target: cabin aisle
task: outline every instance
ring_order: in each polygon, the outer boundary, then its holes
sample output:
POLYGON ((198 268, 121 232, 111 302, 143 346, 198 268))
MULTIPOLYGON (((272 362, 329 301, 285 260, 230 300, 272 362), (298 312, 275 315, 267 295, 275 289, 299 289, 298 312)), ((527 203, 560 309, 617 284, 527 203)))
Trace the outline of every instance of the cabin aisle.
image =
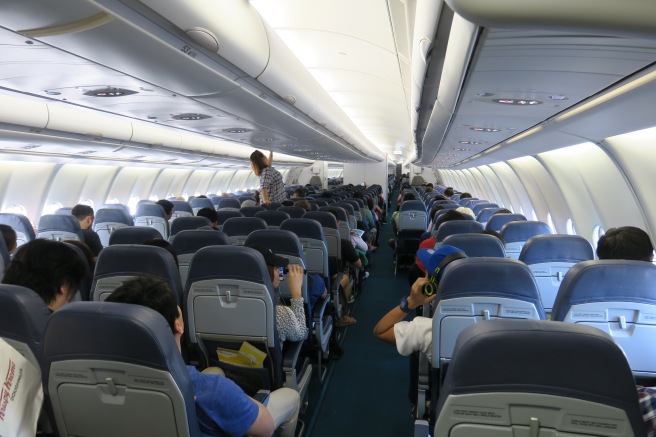
POLYGON ((343 345, 344 355, 330 367, 327 385, 319 407, 315 412, 314 419, 307 422, 306 437, 358 436, 411 436, 413 431, 413 420, 411 416, 411 406, 407 398, 408 376, 408 359, 400 356, 394 347, 378 340, 372 334, 373 328, 382 315, 391 309, 409 289, 407 285, 406 271, 402 271, 395 278, 392 251, 386 242, 392 235, 389 211, 388 224, 383 226, 379 248, 375 254, 369 277, 352 311, 357 323, 346 328, 343 345))

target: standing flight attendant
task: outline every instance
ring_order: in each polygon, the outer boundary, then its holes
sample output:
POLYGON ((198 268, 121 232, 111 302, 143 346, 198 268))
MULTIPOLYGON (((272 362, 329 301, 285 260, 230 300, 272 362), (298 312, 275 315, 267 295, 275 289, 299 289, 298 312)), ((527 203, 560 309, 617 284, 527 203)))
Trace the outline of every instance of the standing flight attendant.
POLYGON ((284 185, 282 175, 272 166, 273 152, 270 152, 268 159, 261 151, 257 150, 251 154, 250 159, 251 167, 255 175, 259 176, 260 180, 262 203, 268 205, 272 202, 281 202, 285 200, 284 185))

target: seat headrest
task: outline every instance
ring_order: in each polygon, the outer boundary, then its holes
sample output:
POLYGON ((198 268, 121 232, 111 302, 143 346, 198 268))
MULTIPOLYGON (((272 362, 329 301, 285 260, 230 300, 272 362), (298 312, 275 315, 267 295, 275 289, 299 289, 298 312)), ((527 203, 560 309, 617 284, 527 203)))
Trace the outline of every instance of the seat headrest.
POLYGON ((244 217, 244 214, 237 210, 219 210, 217 211, 218 219, 218 223, 221 225, 225 223, 228 219, 233 218, 244 217))
POLYGON ((486 223, 497 211, 501 209, 500 207, 483 207, 477 214, 476 220, 480 222, 484 222, 486 223))
POLYGON ((218 204, 219 208, 235 208, 239 209, 241 206, 241 204, 239 200, 235 198, 221 198, 218 204))
POLYGON ((171 224, 171 235, 174 235, 184 230, 193 230, 197 229, 202 226, 211 226, 211 222, 207 217, 199 216, 190 216, 186 217, 179 217, 174 220, 171 224))
POLYGON ((247 235, 256 230, 263 229, 267 229, 267 223, 263 219, 255 217, 234 217, 228 219, 223 223, 222 230, 227 236, 242 235, 247 235))
POLYGON ((583 303, 617 301, 643 303, 656 305, 656 267, 651 262, 627 260, 593 260, 581 262, 570 268, 560 286, 552 312, 552 320, 564 320, 571 306, 583 303))
POLYGON ((292 232, 286 230, 274 229, 268 229, 264 230, 257 230, 249 234, 244 244, 246 246, 262 245, 269 248, 278 255, 299 257, 304 261, 304 257, 303 248, 297 236, 292 232))
POLYGON ((255 217, 263 219, 268 225, 275 226, 279 226, 284 221, 290 218, 289 214, 283 211, 275 210, 265 210, 255 214, 255 217))
POLYGON ((400 212, 407 211, 420 211, 425 212, 425 207, 424 203, 420 200, 405 200, 401 205, 400 212))
POLYGON ((20 214, 10 213, 0 213, 0 223, 5 224, 12 227, 16 232, 22 233, 27 236, 30 241, 34 239, 35 235, 34 230, 29 220, 26 216, 20 214))
POLYGON ((278 209, 278 211, 282 211, 286 213, 291 217, 289 218, 300 218, 306 213, 305 209, 301 207, 289 206, 283 206, 278 209))
POLYGON ((179 200, 173 200, 170 202, 174 205, 173 206, 174 211, 193 213, 193 210, 191 206, 187 201, 179 200))
POLYGON ((533 236, 540 235, 553 234, 553 231, 548 224, 538 221, 511 221, 503 225, 500 232, 506 242, 507 243, 520 242, 524 242, 533 236))
POLYGON ((318 221, 306 218, 301 218, 293 219, 291 218, 286 220, 280 225, 280 229, 290 231, 297 235, 300 238, 307 238, 317 240, 325 241, 325 237, 322 226, 318 221))
POLYGON ((171 239, 171 243, 177 255, 181 255, 194 253, 201 248, 214 245, 228 245, 230 244, 227 238, 227 235, 221 231, 211 230, 183 230, 178 233, 171 239))
POLYGON ((440 224, 439 228, 437 229, 435 237, 436 241, 443 241, 447 237, 451 235, 462 233, 473 233, 481 231, 485 228, 478 222, 471 220, 454 220, 440 224))
POLYGON ((207 207, 213 209, 214 207, 213 203, 211 202, 213 201, 208 198, 193 198, 188 201, 189 205, 193 208, 203 208, 207 207))
POLYGON ((486 228, 488 230, 493 230, 499 232, 504 224, 514 221, 522 220, 526 220, 526 217, 521 214, 497 213, 490 217, 487 223, 486 228))
POLYGON ((527 264, 531 264, 553 262, 564 262, 577 263, 583 261, 594 259, 594 250, 591 244, 583 237, 576 235, 553 234, 551 235, 537 235, 528 239, 518 259, 527 264))
POLYGON ((192 259, 189 270, 187 284, 198 281, 217 278, 240 280, 269 286, 272 291, 272 286, 268 268, 261 253, 251 247, 226 245, 224 246, 209 246, 199 249, 192 259))
POLYGON ((76 233, 80 233, 81 229, 78 219, 71 215, 48 214, 40 217, 37 228, 38 232, 57 231, 66 231, 76 233))
POLYGON ((137 206, 137 211, 134 217, 138 217, 147 216, 154 217, 167 218, 163 207, 160 205, 152 203, 145 203, 137 206))
MULTIPOLYGON (((503 243, 496 236, 480 233, 461 233, 450 235, 443 239, 443 244, 450 245, 461 248, 469 257, 496 257, 505 258, 505 251, 503 243)), ((446 222, 446 224, 451 222, 446 222)))
POLYGON ((255 216, 255 214, 262 211, 266 211, 266 209, 262 207, 258 206, 249 206, 245 207, 242 207, 238 210, 246 217, 251 217, 255 216))
POLYGON ((337 219, 342 222, 348 222, 348 216, 346 210, 340 206, 336 204, 332 204, 326 207, 320 207, 318 211, 321 212, 327 212, 334 211, 337 215, 337 219))
POLYGON ((37 293, 25 287, 5 284, 0 284, 0 308, 2 308, 2 317, 0 317, 0 337, 14 340, 28 345, 32 350, 36 358, 40 360, 43 355, 43 338, 46 324, 50 316, 50 312, 45 303, 37 293))
POLYGON ((318 211, 310 211, 303 214, 302 219, 311 219, 319 222, 321 226, 325 228, 338 229, 337 220, 334 215, 326 211, 318 211))
POLYGON ((133 222, 132 217, 127 214, 123 209, 111 208, 101 208, 96 211, 94 221, 96 223, 108 222, 121 223, 132 226, 133 222))
POLYGON ((154 228, 141 226, 130 226, 116 229, 110 234, 109 241, 109 245, 132 244, 141 244, 148 240, 160 238, 163 238, 160 232, 154 228))

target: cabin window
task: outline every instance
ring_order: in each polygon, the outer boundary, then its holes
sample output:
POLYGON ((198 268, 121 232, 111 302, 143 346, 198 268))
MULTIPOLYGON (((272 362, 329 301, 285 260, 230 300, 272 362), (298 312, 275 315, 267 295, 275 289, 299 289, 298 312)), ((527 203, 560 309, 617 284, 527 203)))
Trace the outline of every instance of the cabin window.
POLYGON ((27 212, 24 206, 17 204, 15 204, 8 207, 4 208, 3 212, 10 213, 25 215, 27 215, 27 212))
POLYGON ((167 198, 176 198, 175 194, 170 192, 170 193, 167 194, 167 198))
POLYGON ((189 196, 188 193, 187 194, 186 192, 182 194, 182 198, 186 201, 188 201, 189 196))
POLYGON ((605 230, 600 226, 598 225, 593 229, 592 242, 594 247, 596 247, 599 239, 605 234, 605 230))
POLYGON ((108 204, 119 204, 119 200, 116 198, 108 198, 106 202, 108 204))
POLYGON ((534 221, 538 221, 538 218, 534 210, 531 211, 532 220, 534 221))
POLYGON ((149 199, 150 200, 154 202, 156 202, 160 199, 159 198, 158 196, 153 194, 153 195, 150 196, 149 199))
POLYGON ((552 218, 550 214, 551 213, 548 213, 547 218, 547 223, 554 233, 555 231, 556 233, 556 228, 552 218))
POLYGON ((129 200, 127 205, 130 211, 131 215, 135 216, 136 212, 137 205, 140 199, 138 196, 131 196, 129 200))
POLYGON ((92 208, 94 208, 94 204, 93 200, 89 199, 79 200, 79 204, 90 206, 92 208))
POLYGON ((194 196, 197 197, 198 197, 202 194, 198 191, 196 192, 195 192, 194 196))
POLYGON ((567 234, 572 235, 577 235, 572 219, 568 219, 566 223, 566 230, 567 234))
MULTIPOLYGON (((44 215, 49 214, 55 214, 55 212, 59 209, 63 207, 62 203, 58 202, 54 202, 50 203, 44 207, 43 212, 44 215)), ((24 215, 26 214, 22 213, 20 213, 24 215)))

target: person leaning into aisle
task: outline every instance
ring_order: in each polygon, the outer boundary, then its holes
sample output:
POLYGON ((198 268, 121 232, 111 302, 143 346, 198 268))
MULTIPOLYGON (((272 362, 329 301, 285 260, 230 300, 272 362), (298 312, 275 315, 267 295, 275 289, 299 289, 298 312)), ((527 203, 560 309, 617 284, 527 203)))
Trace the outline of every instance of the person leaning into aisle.
POLYGON ((261 199, 262 203, 268 205, 272 202, 282 202, 285 198, 284 185, 282 175, 272 166, 273 158, 273 152, 270 152, 268 159, 261 151, 257 150, 250 155, 250 162, 253 172, 260 178, 261 194, 261 199))

